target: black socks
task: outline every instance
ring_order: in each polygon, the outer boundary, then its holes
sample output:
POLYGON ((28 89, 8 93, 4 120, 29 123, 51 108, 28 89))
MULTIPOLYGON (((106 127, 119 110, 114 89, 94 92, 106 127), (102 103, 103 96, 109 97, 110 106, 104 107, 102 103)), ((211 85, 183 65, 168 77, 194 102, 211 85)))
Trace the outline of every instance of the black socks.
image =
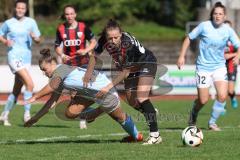
POLYGON ((150 127, 150 132, 158 132, 157 118, 155 109, 149 99, 141 103, 139 103, 140 107, 138 110, 142 113, 143 113, 145 118, 147 122, 149 127, 150 127))

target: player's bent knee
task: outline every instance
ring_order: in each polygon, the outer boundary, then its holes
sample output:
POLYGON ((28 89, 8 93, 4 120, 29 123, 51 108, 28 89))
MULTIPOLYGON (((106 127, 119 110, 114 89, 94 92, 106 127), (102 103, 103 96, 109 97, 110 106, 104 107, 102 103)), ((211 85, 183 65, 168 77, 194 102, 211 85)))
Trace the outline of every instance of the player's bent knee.
POLYGON ((34 84, 32 83, 27 83, 26 85, 26 89, 30 91, 32 91, 34 87, 34 84))
POLYGON ((222 103, 225 102, 225 101, 227 97, 227 95, 219 95, 218 97, 217 95, 217 100, 222 103))
POLYGON ((72 113, 68 110, 66 111, 65 112, 65 117, 69 118, 70 119, 74 119, 79 115, 77 114, 72 113))
POLYGON ((202 105, 204 105, 208 102, 208 98, 201 98, 203 99, 199 99, 199 103, 202 105))
POLYGON ((149 99, 148 97, 144 98, 137 98, 137 100, 140 104, 141 103, 149 99))
POLYGON ((133 107, 135 108, 139 108, 137 107, 139 106, 137 101, 135 100, 131 101, 128 101, 128 104, 133 107))

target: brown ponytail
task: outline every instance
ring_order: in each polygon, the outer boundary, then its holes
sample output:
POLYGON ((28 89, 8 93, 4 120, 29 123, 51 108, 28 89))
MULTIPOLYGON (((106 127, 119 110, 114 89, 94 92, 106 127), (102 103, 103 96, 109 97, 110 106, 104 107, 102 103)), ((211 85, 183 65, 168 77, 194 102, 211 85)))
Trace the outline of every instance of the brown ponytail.
POLYGON ((51 55, 50 50, 49 48, 44 48, 46 49, 42 49, 40 52, 41 56, 39 60, 39 65, 40 65, 44 62, 51 63, 53 61, 57 63, 57 60, 55 56, 51 55))

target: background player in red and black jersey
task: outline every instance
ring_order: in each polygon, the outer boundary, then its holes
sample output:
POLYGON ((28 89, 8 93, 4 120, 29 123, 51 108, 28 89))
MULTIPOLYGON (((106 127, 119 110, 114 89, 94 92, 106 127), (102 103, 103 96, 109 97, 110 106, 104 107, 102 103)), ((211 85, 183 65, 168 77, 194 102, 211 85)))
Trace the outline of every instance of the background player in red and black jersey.
POLYGON ((157 121, 156 112, 152 104, 149 99, 150 92, 155 76, 157 68, 157 61, 155 57, 152 52, 142 46, 136 38, 132 36, 128 33, 122 31, 118 23, 113 20, 109 20, 103 31, 101 36, 95 49, 95 54, 101 54, 105 48, 109 54, 112 58, 116 66, 120 72, 116 78, 112 80, 112 82, 107 85, 96 95, 100 97, 107 93, 109 90, 119 83, 124 80, 126 95, 129 104, 135 108, 142 113, 143 113, 150 128, 150 135, 144 144, 156 144, 162 142, 162 139, 159 133, 158 128, 157 121))
POLYGON ((84 22, 79 22, 76 20, 76 16, 77 16, 75 8, 71 5, 68 5, 64 7, 64 15, 63 15, 66 21, 58 26, 56 34, 55 48, 57 53, 62 59, 63 63, 68 64, 74 66, 83 66, 89 63, 89 55, 96 45, 96 40, 94 35, 90 29, 88 28, 84 22), (87 40, 89 43, 89 45, 87 45, 87 40))
MULTIPOLYGON (((229 42, 228 43, 225 49, 225 53, 226 63, 228 79, 228 95, 230 96, 231 100, 231 104, 233 108, 237 108, 238 106, 238 102, 235 95, 235 86, 237 75, 237 65, 235 64, 234 63, 233 59, 237 54, 235 49, 233 45, 229 42)), ((231 22, 227 20, 223 23, 230 24, 228 25, 232 26, 231 22)))
MULTIPOLYGON (((61 58, 63 63, 66 64, 73 66, 77 66, 87 68, 87 70, 83 79, 84 86, 87 87, 88 84, 92 76, 93 71, 96 61, 95 62, 95 57, 92 53, 92 51, 95 47, 97 42, 94 35, 90 29, 88 28, 84 22, 78 22, 76 19, 77 16, 75 7, 72 5, 68 5, 64 7, 63 17, 65 20, 65 22, 59 25, 57 29, 56 35, 55 48, 56 52, 61 58), (89 42, 89 44, 88 45, 85 43, 89 42)), ((87 100, 82 97, 78 97, 81 98, 82 104, 82 106, 78 105, 76 105, 75 110, 75 112, 78 112, 83 107, 93 104, 92 102, 90 103, 83 103, 84 102, 88 102, 87 100)), ((86 128, 85 121, 80 121, 80 128, 86 128)))

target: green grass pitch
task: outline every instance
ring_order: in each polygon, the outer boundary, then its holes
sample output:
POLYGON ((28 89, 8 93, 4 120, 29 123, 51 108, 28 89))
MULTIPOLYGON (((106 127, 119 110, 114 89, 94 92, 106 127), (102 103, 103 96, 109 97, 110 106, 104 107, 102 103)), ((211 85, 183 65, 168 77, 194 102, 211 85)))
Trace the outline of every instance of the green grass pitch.
MULTIPOLYGON (((204 138, 203 144, 195 148, 187 147, 183 146, 180 138, 181 132, 187 125, 188 113, 191 107, 192 100, 161 100, 153 102, 155 106, 159 111, 158 120, 162 138, 164 143, 158 145, 144 146, 139 143, 128 144, 119 142, 125 133, 119 125, 106 115, 100 117, 92 123, 88 124, 88 129, 84 130, 79 130, 79 121, 64 121, 56 117, 54 110, 51 111, 36 124, 30 128, 24 128, 22 120, 23 112, 22 106, 16 106, 10 114, 10 121, 13 126, 9 127, 0 126, 0 160, 11 159, 26 160, 30 159, 69 160, 79 159, 96 160, 128 159, 135 160, 155 160, 155 159, 202 160, 214 159, 219 160, 239 159, 240 155, 240 115, 240 108, 232 109, 228 102, 226 115, 220 117, 218 124, 224 130, 220 132, 214 132, 207 130, 207 124, 210 114, 212 102, 211 100, 199 114, 198 127, 203 130, 204 138)), ((144 133, 145 139, 149 133, 143 117, 124 103, 122 103, 124 110, 131 115, 140 131, 144 133)), ((32 108, 32 114, 40 109, 41 105, 34 105, 32 108)), ((4 109, 1 105, 0 110, 4 109)))

